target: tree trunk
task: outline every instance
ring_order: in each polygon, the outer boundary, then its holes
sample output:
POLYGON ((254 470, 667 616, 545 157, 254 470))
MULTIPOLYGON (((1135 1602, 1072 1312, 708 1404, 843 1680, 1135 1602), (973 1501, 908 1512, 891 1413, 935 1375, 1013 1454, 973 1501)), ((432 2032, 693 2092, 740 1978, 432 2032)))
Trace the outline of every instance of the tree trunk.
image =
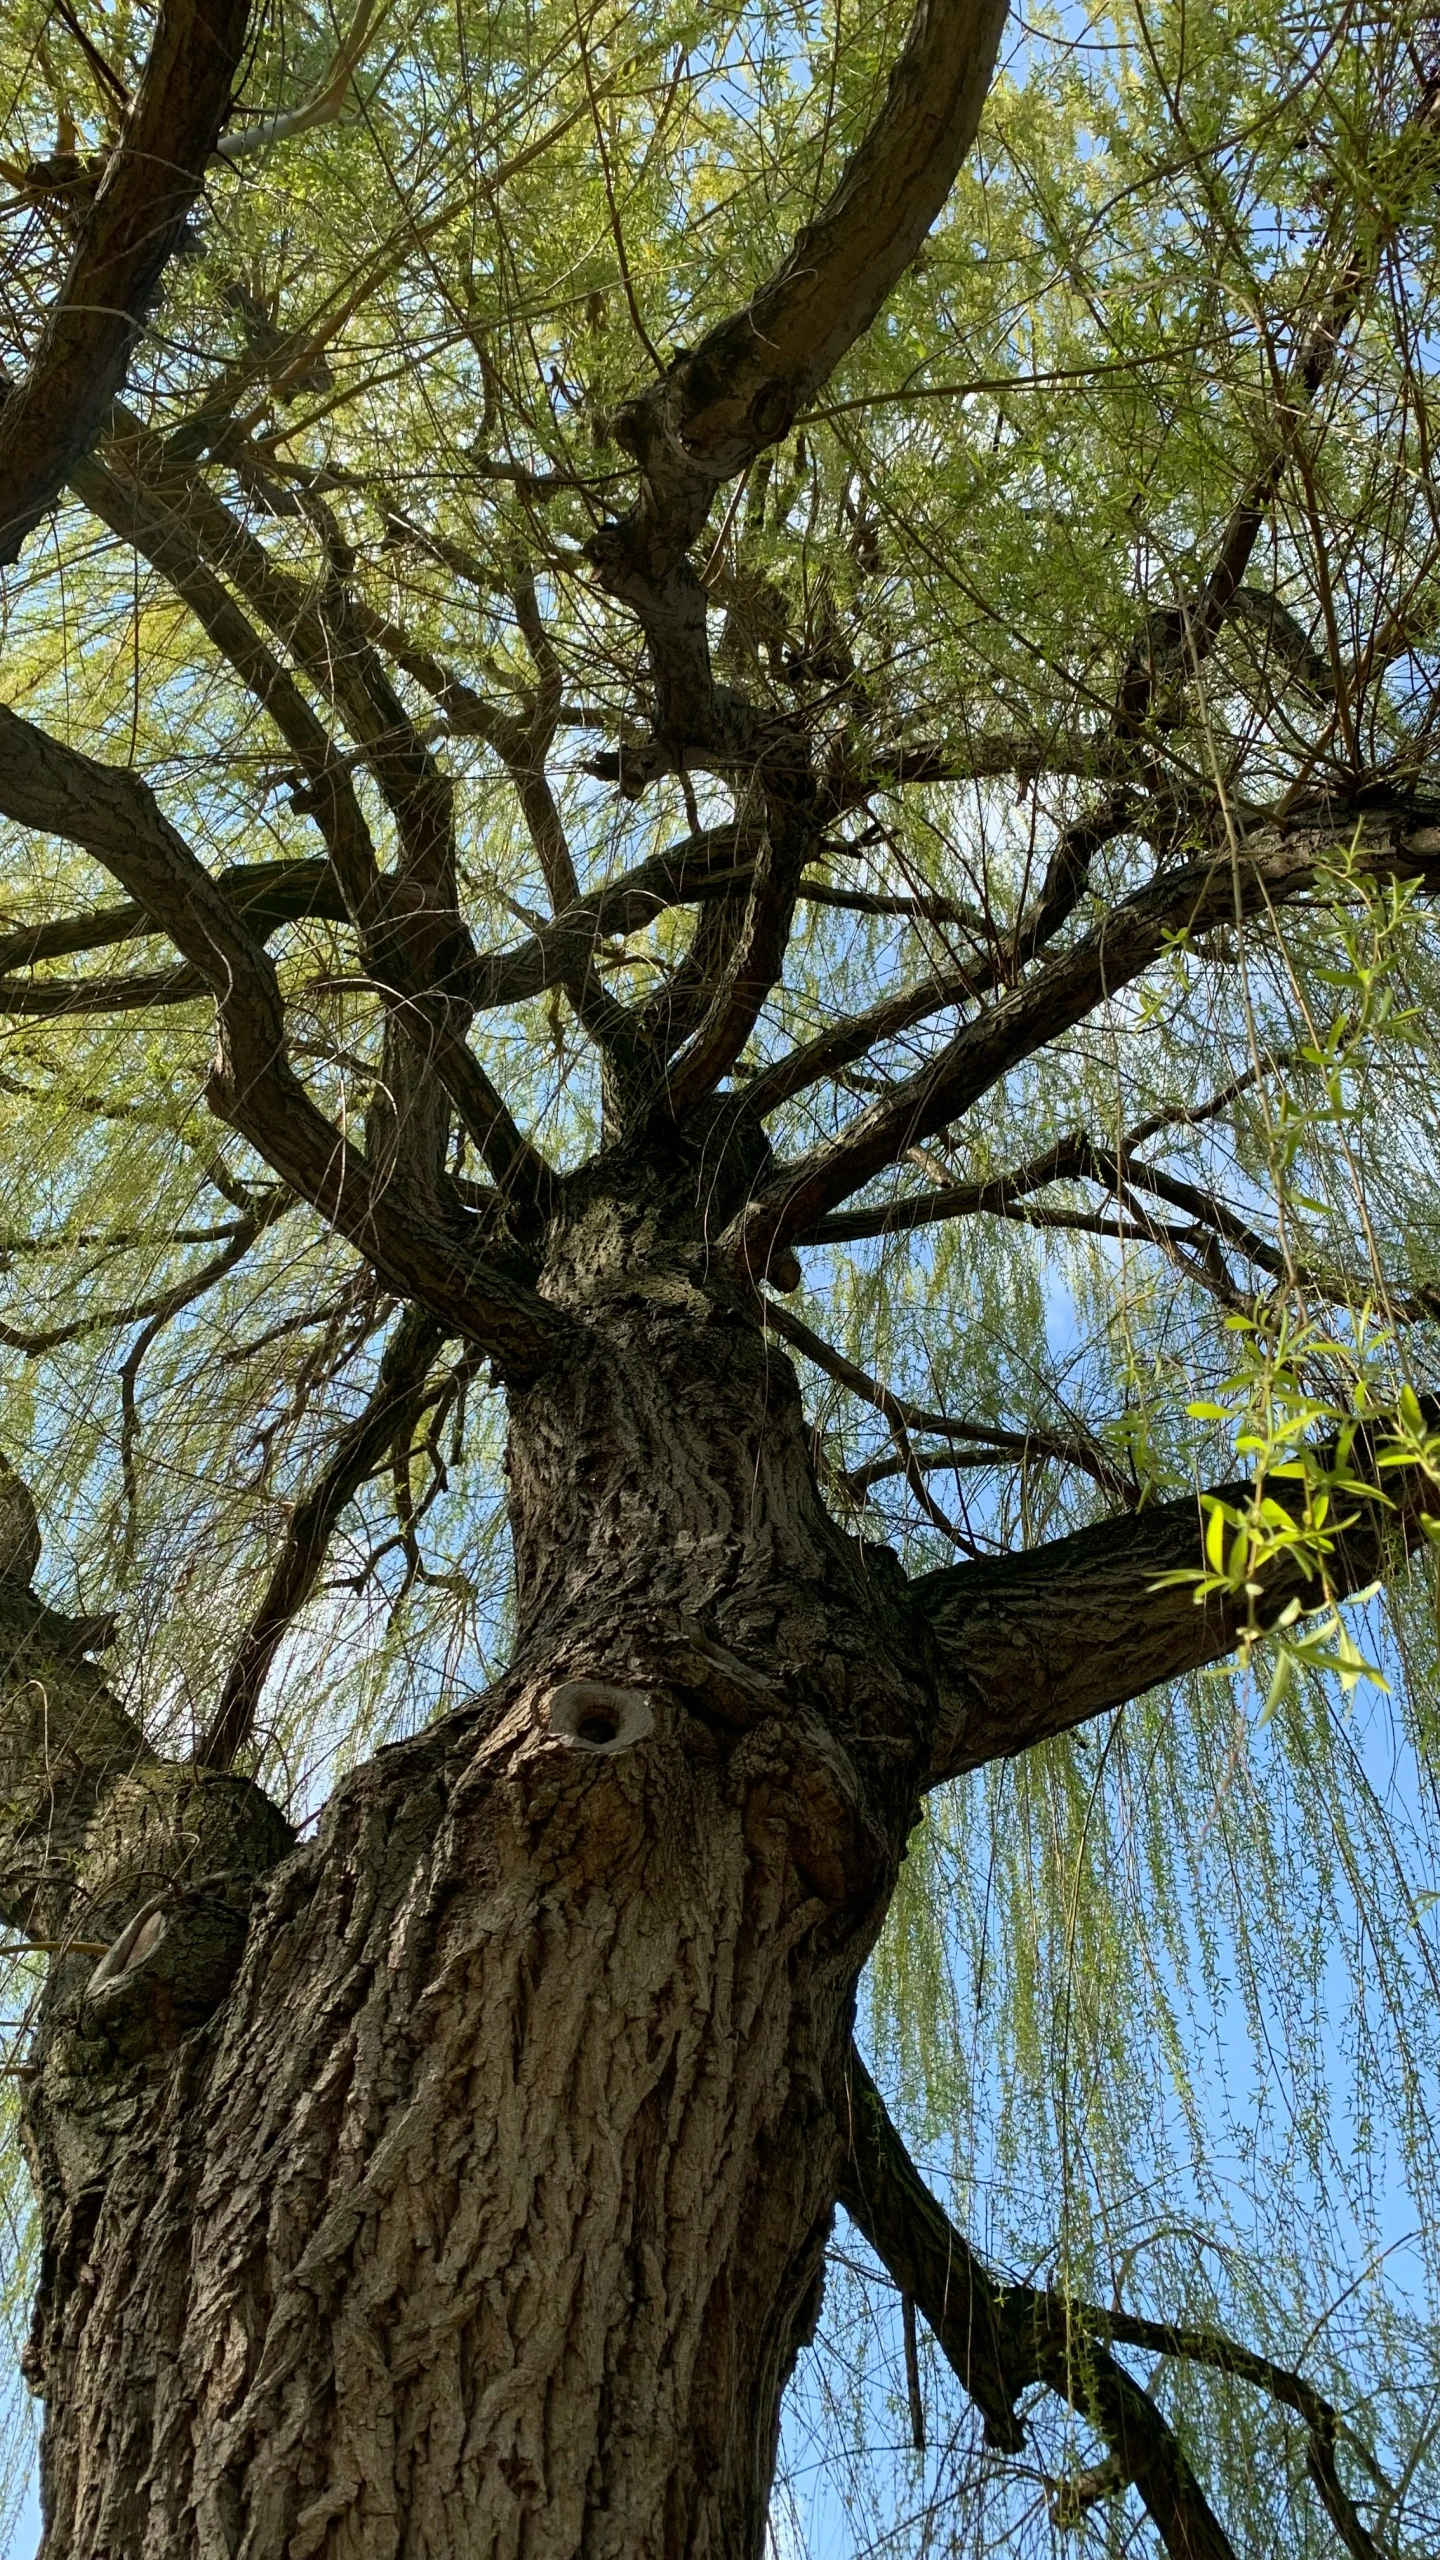
POLYGON ((55 1962, 27 2106, 46 2245, 29 2372, 45 2399, 46 2552, 73 2560, 308 2560, 308 2555, 739 2560, 761 2549, 783 2386, 815 2319, 840 2155, 831 2111, 855 1997, 914 1817, 933 1718, 890 1557, 843 1538, 819 1501, 795 1381, 744 1305, 675 1263, 652 1270, 623 1216, 605 1201, 573 1221, 542 1285, 587 1319, 578 1350, 511 1395, 510 1475, 519 1607, 514 1666, 495 1692, 378 1757, 339 1788, 314 1843, 291 1849, 257 1790, 195 1771, 142 1772, 104 1800, 88 1831, 70 1927, 87 1939, 130 1925, 109 1956, 55 1962))

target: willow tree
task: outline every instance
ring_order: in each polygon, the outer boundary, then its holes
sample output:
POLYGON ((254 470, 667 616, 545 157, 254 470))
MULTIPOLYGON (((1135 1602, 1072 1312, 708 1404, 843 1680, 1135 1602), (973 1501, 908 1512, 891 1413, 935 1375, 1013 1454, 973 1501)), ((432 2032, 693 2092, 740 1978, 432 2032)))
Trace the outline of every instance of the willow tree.
POLYGON ((302 4, 18 0, 5 31, 3 1013, 5 1027, 4 1911, 24 2014, 13 2069, 40 2243, 26 2379, 43 2400, 47 2551, 98 2555, 725 2555, 763 2546, 785 2386, 814 2328, 839 2203, 899 2292, 916 2431, 936 2344, 973 2411, 974 2503, 946 2510, 955 2548, 1009 2480, 1021 2530, 1066 2410, 1048 2515, 1218 2560, 1256 2531, 1367 2556, 1411 2533, 1428 2436, 1337 2401, 1322 2285, 1267 2337, 1217 2327, 1225 2289, 1114 2239, 1126 2077, 1184 2110, 1183 1969, 1247 1976, 1245 1928, 1302 1884, 1281 1940, 1322 1987, 1345 1912, 1381 1978, 1352 2098, 1433 2195, 1424 1838, 1343 1825, 1348 1699, 1368 1673, 1426 1764, 1425 1544, 1440 1466, 1425 1397, 1440 1279, 1434 1164, 1437 607, 1432 229, 1440 84, 1423 18, 1122 4, 1085 35, 973 0, 849 12, 652 0, 366 0, 348 24, 302 4), (942 2117, 1028 2073, 1070 2130, 1028 2155, 1033 2283, 992 2262, 923 2180, 852 2043, 861 1977, 880 1944, 879 1996, 942 2117), (966 2069, 938 2049, 939 1977, 972 1969, 966 2069), (1357 1633, 1340 1604, 1377 1583, 1397 1593, 1390 1635, 1357 1633))

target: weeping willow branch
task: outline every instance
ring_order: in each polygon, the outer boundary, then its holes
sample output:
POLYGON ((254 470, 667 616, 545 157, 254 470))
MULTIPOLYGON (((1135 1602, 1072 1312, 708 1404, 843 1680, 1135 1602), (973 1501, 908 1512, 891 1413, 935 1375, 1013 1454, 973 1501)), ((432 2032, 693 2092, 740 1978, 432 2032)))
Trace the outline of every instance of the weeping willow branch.
POLYGON ((161 9, 137 99, 85 212, 68 275, 50 310, 22 382, 0 389, 0 566, 17 560, 26 536, 58 496, 75 461, 88 450, 120 390, 142 321, 194 203, 227 110, 249 20, 249 0, 167 0, 161 9))

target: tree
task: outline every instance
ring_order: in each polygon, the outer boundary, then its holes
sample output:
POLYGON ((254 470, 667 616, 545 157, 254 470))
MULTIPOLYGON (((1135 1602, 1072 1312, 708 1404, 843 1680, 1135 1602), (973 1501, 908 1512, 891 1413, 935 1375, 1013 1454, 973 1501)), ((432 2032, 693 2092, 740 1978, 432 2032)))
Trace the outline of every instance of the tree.
MULTIPOLYGON (((1249 2500, 1365 2559, 1411 2533, 1429 2439, 1387 2421, 1395 2484, 1312 2367, 1228 2331, 1196 2288, 1151 2317, 1083 2239, 1036 2282, 992 2266, 926 2187, 852 2042, 861 1974, 919 1876, 916 1823, 1005 1771, 1085 1811, 1056 1864, 1072 1958, 1114 1891, 1087 1859, 1118 1769, 1179 1866, 1218 1831, 1278 1875, 1281 1818, 1205 1665, 1265 1666, 1267 1735, 1310 1778, 1312 1910, 1360 1909, 1386 1970, 1412 2162, 1426 2175, 1427 1903, 1383 1823, 1336 1887, 1317 1805, 1343 1781, 1330 1701, 1387 1674, 1428 1751, 1424 1551, 1435 1524, 1432 893, 1439 887, 1432 236, 1440 81, 1424 20, 1124 7, 1089 35, 969 0, 868 13, 507 5, 139 14, 25 0, 11 20, 0 510, 10 571, 0 781, 12 889, 0 960, 8 1155, 3 1914, 36 1990, 16 2068, 41 2246, 27 2377, 43 2398, 47 2551, 69 2555, 750 2554, 763 2546, 784 2388, 813 2329, 840 2201, 900 2291, 912 2423, 924 2428, 917 2309, 978 2414, 994 2479, 1033 2480, 1040 2385, 1090 2458, 1049 2481, 1049 2513, 1223 2560, 1249 2500), (1256 2473, 1160 2368, 1281 2414, 1311 2478, 1256 2473), (1396 1611, 1372 1661, 1340 1604, 1381 1581, 1396 1611), (1121 1707, 1092 1776, 1082 1729, 1121 1707)), ((1150 2022, 1169 2033, 1178 1942, 1155 1920, 1150 2022)))

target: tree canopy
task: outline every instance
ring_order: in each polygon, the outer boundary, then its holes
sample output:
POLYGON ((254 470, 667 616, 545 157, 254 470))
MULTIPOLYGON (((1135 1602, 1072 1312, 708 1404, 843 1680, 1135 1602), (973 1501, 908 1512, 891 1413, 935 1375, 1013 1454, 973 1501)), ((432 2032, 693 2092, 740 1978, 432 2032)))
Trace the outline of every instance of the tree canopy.
MULTIPOLYGON (((1420 2555, 1439 2527, 1435 1524, 1439 1347, 1440 486, 1434 472, 1440 53, 1424 12, 1125 0, 1104 12, 541 0, 212 10, 214 55, 190 62, 189 16, 108 0, 15 0, 0 36, 0 546, 2 1443, 40 1503, 55 1607, 117 1614, 110 1679, 161 1751, 247 1767, 304 1824, 347 1766, 483 1686, 510 1636, 499 1379, 524 1376, 561 1320, 534 1278, 555 1181, 665 1119, 715 1161, 714 1248, 799 1368, 831 1510, 917 1575, 958 1576, 1102 1523, 1162 1524, 1089 1685, 1037 1608, 1035 1714, 941 1767, 870 1977, 860 2039, 897 2123, 976 2260, 957 2346, 928 2275, 841 2231, 819 2341, 793 2390, 776 2550, 1038 2551, 1067 2526, 1107 2549, 1420 2555), (1027 2436, 975 2355, 1010 2283, 1092 2306, 1022 2377, 1027 2436), (1220 2541, 1138 2493, 1147 2407, 1204 2490, 1220 2541), (1235 1649, 1217 1676, 1197 1635, 1218 1611, 1235 1649)), ((11 2301, 30 2285, 19 2165, 12 2167, 11 2301)), ((35 1959, 7 1953, 19 2055, 35 1959)))

